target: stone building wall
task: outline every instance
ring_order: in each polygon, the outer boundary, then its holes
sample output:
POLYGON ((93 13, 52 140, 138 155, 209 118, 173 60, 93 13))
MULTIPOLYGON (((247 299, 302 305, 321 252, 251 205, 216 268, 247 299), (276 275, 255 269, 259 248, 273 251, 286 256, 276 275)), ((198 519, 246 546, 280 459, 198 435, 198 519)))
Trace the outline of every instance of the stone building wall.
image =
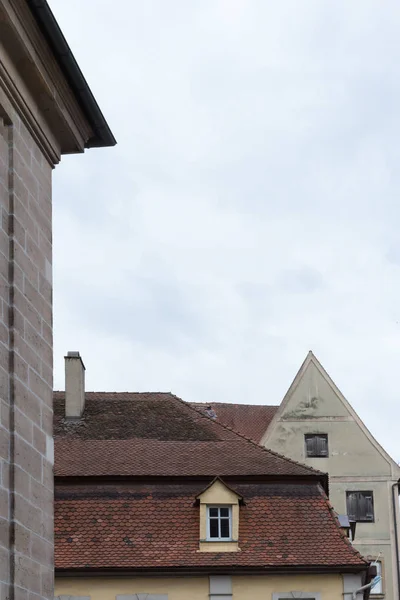
POLYGON ((0 600, 49 600, 53 598, 53 469, 52 400, 52 223, 51 184, 52 170, 64 154, 84 152, 85 148, 111 146, 116 142, 79 68, 46 0, 0 0, 0 600))
POLYGON ((53 597, 53 504, 52 375, 52 270, 51 167, 12 108, 0 104, 0 211, 0 394, 1 400, 0 429, 0 562, 1 600, 8 597, 13 600, 36 600, 53 597), (9 587, 10 579, 14 585, 9 587))

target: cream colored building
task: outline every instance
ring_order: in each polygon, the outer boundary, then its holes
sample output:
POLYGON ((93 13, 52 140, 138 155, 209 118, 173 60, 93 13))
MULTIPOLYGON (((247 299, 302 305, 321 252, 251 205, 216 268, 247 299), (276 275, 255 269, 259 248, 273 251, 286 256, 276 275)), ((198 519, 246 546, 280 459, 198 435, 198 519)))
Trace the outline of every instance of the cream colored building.
POLYGON ((382 571, 382 584, 373 588, 372 597, 383 596, 389 600, 399 599, 398 576, 398 535, 394 526, 399 523, 398 484, 400 473, 400 467, 385 451, 372 435, 314 355, 310 351, 294 380, 261 441, 263 445, 294 459, 318 469, 329 473, 329 498, 338 513, 356 517, 357 523, 354 544, 361 554, 373 560, 377 559, 382 571), (319 452, 320 456, 310 456, 319 452))
POLYGON ((327 497, 328 480, 326 474, 288 459, 244 438, 171 394, 84 392, 84 364, 76 351, 66 356, 66 392, 54 392, 55 472, 55 541, 56 595, 58 600, 364 600, 368 595, 362 588, 369 585, 373 576, 369 563, 353 548, 340 525, 327 497))
POLYGON ((270 449, 329 474, 329 498, 338 514, 351 516, 357 523, 354 545, 367 559, 376 562, 383 579, 372 588, 371 598, 384 598, 388 600, 397 600, 399 596, 399 507, 398 503, 400 468, 375 439, 312 352, 309 352, 281 404, 277 406, 213 403, 209 405, 197 404, 206 414, 270 449))
MULTIPOLYGON (((344 600, 352 598, 352 591, 358 587, 358 579, 348 575, 275 575, 269 576, 255 575, 219 576, 163 577, 146 576, 138 577, 79 577, 64 579, 56 578, 56 600, 252 600, 344 600)), ((363 600, 361 592, 356 598, 363 600)))

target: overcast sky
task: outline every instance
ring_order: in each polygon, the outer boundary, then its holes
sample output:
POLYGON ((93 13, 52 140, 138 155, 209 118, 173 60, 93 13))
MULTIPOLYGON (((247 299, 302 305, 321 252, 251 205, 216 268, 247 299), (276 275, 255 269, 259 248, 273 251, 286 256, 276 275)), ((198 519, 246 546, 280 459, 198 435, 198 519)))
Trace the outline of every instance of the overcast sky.
POLYGON ((63 357, 67 350, 79 350, 86 364, 87 390, 171 391, 186 400, 279 404, 308 350, 312 349, 378 440, 399 462, 400 316, 400 3, 396 0, 200 0, 81 0, 51 0, 50 5, 119 143, 114 149, 89 150, 85 155, 64 157, 54 176, 54 263, 55 389, 64 388, 63 357))

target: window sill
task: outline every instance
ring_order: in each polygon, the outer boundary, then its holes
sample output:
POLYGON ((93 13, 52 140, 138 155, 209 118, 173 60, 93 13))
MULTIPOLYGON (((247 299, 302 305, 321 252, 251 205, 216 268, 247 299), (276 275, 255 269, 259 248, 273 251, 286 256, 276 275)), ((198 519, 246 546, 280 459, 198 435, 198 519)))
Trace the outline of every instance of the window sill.
POLYGON ((238 541, 233 540, 229 541, 214 541, 200 540, 199 545, 199 552, 217 552, 215 553, 224 552, 236 552, 241 550, 238 545, 238 541))
POLYGON ((375 520, 356 520, 354 521, 358 524, 356 525, 361 524, 374 524, 375 522, 375 520))
POLYGON ((307 455, 306 458, 324 458, 326 459, 330 457, 327 455, 307 455))

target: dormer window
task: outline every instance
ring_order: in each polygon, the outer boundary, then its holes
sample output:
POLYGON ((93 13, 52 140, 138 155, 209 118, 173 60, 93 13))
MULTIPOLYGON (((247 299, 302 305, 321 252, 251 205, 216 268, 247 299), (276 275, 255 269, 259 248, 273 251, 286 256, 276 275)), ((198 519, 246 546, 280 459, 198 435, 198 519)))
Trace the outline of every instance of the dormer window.
POLYGON ((194 507, 199 506, 199 551, 216 553, 225 552, 235 552, 239 551, 239 526, 240 506, 245 506, 243 497, 224 483, 219 477, 215 477, 196 497, 196 501, 194 507))
POLYGON ((228 541, 232 539, 232 506, 207 506, 207 540, 212 541, 228 541))

